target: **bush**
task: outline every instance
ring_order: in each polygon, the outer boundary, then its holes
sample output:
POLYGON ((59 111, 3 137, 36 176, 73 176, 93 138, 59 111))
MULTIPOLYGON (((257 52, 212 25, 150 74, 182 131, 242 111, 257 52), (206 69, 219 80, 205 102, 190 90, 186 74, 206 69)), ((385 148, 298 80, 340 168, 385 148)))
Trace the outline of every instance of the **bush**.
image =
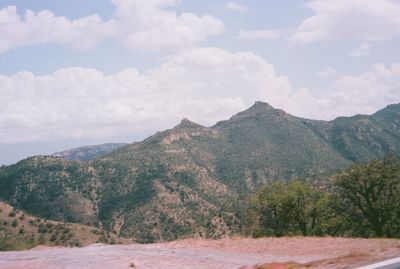
POLYGON ((38 232, 42 234, 47 233, 47 230, 44 224, 42 223, 40 223, 38 227, 38 232))
POLYGON ((11 224, 11 226, 15 228, 16 227, 18 226, 18 222, 15 218, 11 224))
POLYGON ((57 236, 54 234, 52 234, 51 238, 50 236, 50 241, 53 242, 55 242, 57 240, 57 236))

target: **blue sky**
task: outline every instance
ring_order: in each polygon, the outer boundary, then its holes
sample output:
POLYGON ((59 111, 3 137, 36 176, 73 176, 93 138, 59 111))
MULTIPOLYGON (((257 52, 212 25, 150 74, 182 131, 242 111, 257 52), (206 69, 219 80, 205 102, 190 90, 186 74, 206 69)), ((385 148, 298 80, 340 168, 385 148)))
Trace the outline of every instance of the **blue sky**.
POLYGON ((348 116, 359 113, 371 113, 391 103, 400 103, 400 0, 332 0, 284 1, 162 0, 94 0, 73 1, 34 0, 2 0, 0 4, 0 133, 0 164, 9 164, 25 157, 37 154, 47 154, 70 147, 114 141, 127 142, 142 139, 158 130, 173 127, 183 116, 208 126, 246 108, 257 100, 265 101, 298 116, 329 120, 342 115, 348 116))

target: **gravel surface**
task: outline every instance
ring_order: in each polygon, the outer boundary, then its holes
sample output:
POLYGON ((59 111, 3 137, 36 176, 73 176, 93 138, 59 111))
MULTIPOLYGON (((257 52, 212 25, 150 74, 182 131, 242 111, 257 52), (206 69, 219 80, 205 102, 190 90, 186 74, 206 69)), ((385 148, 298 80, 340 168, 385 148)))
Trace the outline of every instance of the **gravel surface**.
POLYGON ((0 269, 7 269, 45 269, 75 269, 88 268, 103 269, 135 268, 158 269, 162 268, 189 269, 205 268, 210 269, 255 268, 254 266, 264 264, 264 268, 272 268, 266 264, 293 262, 298 263, 300 268, 305 264, 310 268, 355 268, 350 266, 366 264, 368 262, 396 256, 400 256, 400 240, 376 240, 332 238, 269 238, 257 239, 235 238, 216 240, 191 239, 166 243, 162 243, 143 245, 138 244, 126 245, 94 245, 78 248, 40 247, 28 251, 8 252, 0 252, 0 269))

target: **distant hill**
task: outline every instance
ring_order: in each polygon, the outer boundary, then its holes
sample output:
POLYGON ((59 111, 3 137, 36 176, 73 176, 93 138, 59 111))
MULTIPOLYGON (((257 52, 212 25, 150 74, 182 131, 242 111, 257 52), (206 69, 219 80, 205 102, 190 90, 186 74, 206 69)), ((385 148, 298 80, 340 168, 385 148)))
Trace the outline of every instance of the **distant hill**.
POLYGON ((100 157, 109 153, 117 149, 127 145, 126 143, 105 143, 107 144, 95 145, 85 146, 72 149, 70 149, 60 152, 55 153, 50 156, 59 157, 69 160, 91 160, 100 157))
POLYGON ((83 246, 95 243, 128 243, 129 240, 119 238, 115 235, 104 230, 79 224, 63 223, 48 220, 33 216, 27 213, 17 209, 5 203, 0 201, 0 251, 11 250, 19 250, 28 249, 40 245, 79 246, 83 246))
POLYGON ((372 115, 360 115, 338 118, 332 121, 317 121, 296 117, 262 102, 256 102, 252 107, 210 127, 205 127, 185 119, 172 129, 157 133, 141 142, 127 145, 99 158, 88 161, 71 161, 56 157, 42 156, 33 157, 0 169, 0 198, 12 204, 37 215, 56 220, 83 223, 102 227, 141 242, 163 241, 190 236, 217 237, 240 232, 242 228, 242 200, 262 185, 275 180, 313 177, 332 174, 355 162, 361 162, 391 154, 400 154, 400 105, 392 105, 372 115))

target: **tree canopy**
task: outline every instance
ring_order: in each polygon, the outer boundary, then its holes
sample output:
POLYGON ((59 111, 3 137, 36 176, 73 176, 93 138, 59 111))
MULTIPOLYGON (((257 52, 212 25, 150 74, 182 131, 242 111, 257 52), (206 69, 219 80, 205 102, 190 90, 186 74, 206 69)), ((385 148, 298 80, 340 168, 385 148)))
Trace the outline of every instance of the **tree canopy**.
POLYGON ((352 223, 354 227, 358 227, 355 232, 363 234, 367 231, 370 235, 380 237, 389 237, 400 236, 400 160, 393 157, 388 157, 381 160, 376 160, 364 165, 354 165, 337 177, 336 182, 341 199, 343 209, 345 209, 349 216, 348 220, 352 223))
POLYGON ((380 160, 375 160, 365 164, 357 164, 350 167, 343 172, 335 176, 322 187, 314 182, 296 180, 288 182, 277 181, 266 186, 251 198, 248 214, 248 222, 251 233, 255 236, 271 235, 275 236, 294 235, 329 235, 373 237, 400 237, 400 160, 394 157, 387 157, 380 160))
POLYGON ((264 187, 258 194, 252 197, 249 215, 248 219, 251 226, 252 231, 255 236, 270 235, 279 236, 300 234, 305 236, 310 235, 321 235, 328 232, 329 224, 329 219, 333 217, 329 204, 331 200, 329 193, 316 187, 309 183, 298 180, 288 182, 277 181, 268 186, 264 187))

